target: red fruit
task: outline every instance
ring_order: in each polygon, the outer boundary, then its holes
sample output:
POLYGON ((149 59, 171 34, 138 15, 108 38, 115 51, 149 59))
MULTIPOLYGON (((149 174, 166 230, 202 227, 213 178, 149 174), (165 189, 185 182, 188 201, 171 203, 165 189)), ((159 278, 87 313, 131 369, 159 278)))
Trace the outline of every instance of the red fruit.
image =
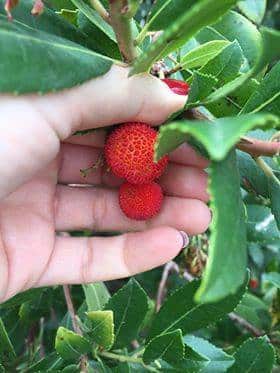
POLYGON ((255 289, 257 288, 259 284, 258 279, 254 278, 250 279, 249 285, 250 283, 250 288, 255 289))
POLYGON ((189 91, 189 86, 186 82, 173 79, 162 79, 163 82, 168 85, 171 90, 175 93, 179 95, 187 95, 189 91))
POLYGON ((147 220, 151 218, 157 214, 160 210, 163 199, 163 195, 161 187, 155 182, 139 185, 131 184, 127 182, 123 183, 119 190, 119 203, 122 210, 126 216, 132 219, 139 220, 147 220))
POLYGON ((119 177, 124 178, 132 184, 144 184, 152 181, 160 177, 166 168, 168 161, 168 157, 166 156, 162 158, 159 162, 155 163, 153 159, 154 155, 154 147, 157 136, 157 132, 147 124, 141 123, 127 123, 120 126, 111 133, 108 138, 105 145, 105 156, 107 163, 115 175, 119 177))

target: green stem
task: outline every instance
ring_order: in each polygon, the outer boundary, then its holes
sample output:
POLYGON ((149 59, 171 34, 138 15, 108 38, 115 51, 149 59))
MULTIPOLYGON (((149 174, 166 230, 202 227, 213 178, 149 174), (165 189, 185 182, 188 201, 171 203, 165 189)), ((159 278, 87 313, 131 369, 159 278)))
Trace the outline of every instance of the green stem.
POLYGON ((119 48, 125 62, 131 63, 137 56, 137 50, 134 44, 132 28, 132 19, 128 15, 127 4, 127 0, 110 0, 110 14, 111 24, 115 32, 118 43, 119 48))
POLYGON ((140 45, 142 43, 146 36, 148 31, 149 24, 147 23, 140 32, 134 42, 135 45, 140 45))
POLYGON ((254 158, 256 163, 263 171, 268 178, 272 178, 280 187, 280 181, 275 175, 272 169, 271 168, 262 158, 258 157, 256 158, 254 158))
POLYGON ((110 18, 109 14, 103 5, 99 0, 90 0, 90 3, 92 6, 103 19, 108 23, 110 23, 110 18))
POLYGON ((100 357, 101 356, 110 359, 119 361, 120 362, 126 362, 130 363, 141 364, 146 370, 152 372, 157 373, 159 372, 158 369, 151 367, 145 365, 142 359, 143 358, 137 358, 132 356, 120 355, 113 353, 104 351, 98 353, 100 357))

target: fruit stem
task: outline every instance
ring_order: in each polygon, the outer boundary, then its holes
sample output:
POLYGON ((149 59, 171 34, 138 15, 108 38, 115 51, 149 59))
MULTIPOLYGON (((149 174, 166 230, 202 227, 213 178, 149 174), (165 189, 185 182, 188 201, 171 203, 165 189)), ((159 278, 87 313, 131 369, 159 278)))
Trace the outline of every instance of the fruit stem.
POLYGON ((110 16, 111 24, 114 30, 118 43, 119 48, 125 62, 131 63, 138 55, 137 50, 134 44, 133 36, 132 21, 130 10, 127 4, 127 0, 110 0, 110 16))
POLYGON ((111 22, 109 14, 103 5, 99 0, 90 0, 90 3, 92 6, 96 11, 106 22, 110 24, 111 22))

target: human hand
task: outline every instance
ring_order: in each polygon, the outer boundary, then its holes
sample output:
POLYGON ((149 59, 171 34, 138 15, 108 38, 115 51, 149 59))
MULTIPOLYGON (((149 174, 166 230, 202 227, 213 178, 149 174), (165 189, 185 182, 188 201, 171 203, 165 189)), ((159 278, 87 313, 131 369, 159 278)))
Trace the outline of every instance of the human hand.
POLYGON ((116 188, 121 182, 104 169, 98 168, 85 179, 80 175, 80 169, 89 167, 99 158, 104 142, 106 130, 99 130, 86 136, 70 136, 76 131, 130 121, 146 122, 153 125, 161 123, 172 113, 180 109, 184 104, 185 98, 174 94, 158 79, 145 75, 127 79, 127 69, 114 66, 106 75, 67 91, 42 96, 32 95, 16 97, 5 95, 0 96, 1 128, 2 139, 0 149, 0 301, 4 301, 19 292, 34 287, 58 284, 94 282, 129 276, 152 268, 162 264, 178 254, 182 247, 183 239, 179 229, 192 235, 205 231, 210 221, 210 213, 205 203, 209 199, 206 190, 207 178, 203 169, 208 163, 187 145, 183 145, 170 155, 170 165, 160 181, 166 195, 160 214, 149 221, 139 222, 127 219, 119 209, 116 188), (113 237, 71 237, 57 236, 56 232, 75 230, 90 229, 97 231, 136 231, 113 237), (66 184, 86 184, 92 187, 72 187, 66 184))

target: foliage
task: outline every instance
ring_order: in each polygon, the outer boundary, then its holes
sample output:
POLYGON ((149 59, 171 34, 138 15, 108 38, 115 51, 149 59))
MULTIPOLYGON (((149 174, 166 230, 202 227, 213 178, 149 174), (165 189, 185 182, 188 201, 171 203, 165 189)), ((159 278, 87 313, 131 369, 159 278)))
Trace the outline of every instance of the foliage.
POLYGON ((8 21, 4 8, 5 0, 0 0, 0 92, 11 93, 46 92, 71 87, 106 73, 115 62, 131 64, 131 75, 146 72, 169 76, 186 81, 192 86, 184 112, 177 113, 160 129, 154 157, 159 158, 187 141, 210 160, 209 172, 209 189, 213 219, 209 232, 193 238, 189 248, 185 249, 172 265, 165 287, 166 299, 161 306, 159 290, 162 267, 128 280, 71 287, 72 297, 77 316, 66 306, 61 287, 31 290, 18 295, 0 306, 0 372, 147 372, 270 372, 279 369, 280 317, 280 177, 279 145, 280 113, 280 62, 279 1, 253 0, 162 0, 154 1, 118 0, 112 1, 46 0, 44 12, 35 19, 30 13, 33 0, 22 0, 12 11, 14 21, 8 21), (160 59, 163 65, 160 73, 152 67, 160 59), (250 267, 250 281, 245 267, 250 267), (107 24, 108 11, 111 18, 107 24))

